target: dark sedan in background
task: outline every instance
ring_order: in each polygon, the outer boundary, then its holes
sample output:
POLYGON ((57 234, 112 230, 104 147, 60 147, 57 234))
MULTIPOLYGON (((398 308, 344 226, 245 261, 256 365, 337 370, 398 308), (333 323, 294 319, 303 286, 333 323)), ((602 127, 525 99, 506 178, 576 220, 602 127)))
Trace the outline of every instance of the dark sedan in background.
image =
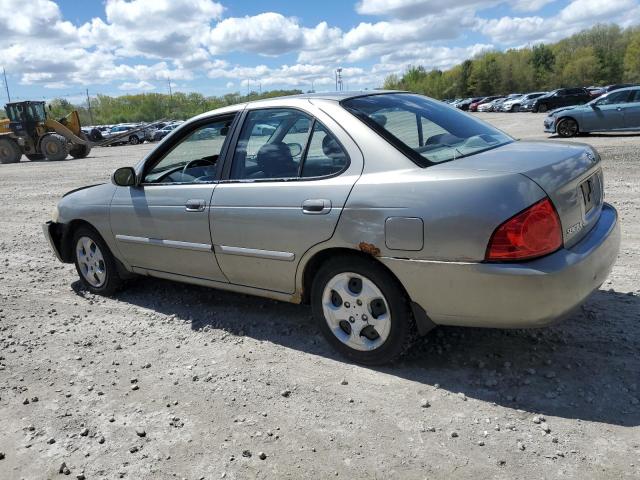
POLYGON ((532 111, 542 113, 561 107, 585 104, 591 100, 592 98, 588 90, 584 88, 562 88, 551 91, 547 94, 537 98, 532 105, 532 111))

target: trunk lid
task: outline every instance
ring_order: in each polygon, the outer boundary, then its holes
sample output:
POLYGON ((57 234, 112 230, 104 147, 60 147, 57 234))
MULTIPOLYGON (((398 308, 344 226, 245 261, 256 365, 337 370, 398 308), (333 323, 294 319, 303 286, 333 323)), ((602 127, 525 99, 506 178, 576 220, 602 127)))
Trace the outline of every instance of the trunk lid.
POLYGON ((602 171, 599 156, 593 148, 585 144, 564 142, 526 141, 518 141, 484 152, 429 168, 466 169, 499 172, 518 173, 526 176, 539 185, 549 196, 559 215, 563 230, 564 247, 571 247, 587 234, 597 221, 601 213, 604 196, 602 171))

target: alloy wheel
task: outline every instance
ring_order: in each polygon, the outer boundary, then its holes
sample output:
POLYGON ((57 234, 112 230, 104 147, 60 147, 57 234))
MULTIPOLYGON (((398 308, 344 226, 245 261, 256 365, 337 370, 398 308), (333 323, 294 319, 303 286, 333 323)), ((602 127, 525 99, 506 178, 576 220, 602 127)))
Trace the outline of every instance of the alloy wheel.
POLYGON ((353 272, 343 272, 332 277, 325 286, 322 297, 322 306, 325 319, 333 335, 350 348, 361 351, 370 351, 382 346, 389 336, 391 329, 391 316, 388 302, 379 288, 370 280, 364 276, 353 272))
POLYGON ((578 126, 574 119, 565 119, 560 122, 557 127, 558 134, 563 137, 571 137, 575 136, 578 132, 578 126))

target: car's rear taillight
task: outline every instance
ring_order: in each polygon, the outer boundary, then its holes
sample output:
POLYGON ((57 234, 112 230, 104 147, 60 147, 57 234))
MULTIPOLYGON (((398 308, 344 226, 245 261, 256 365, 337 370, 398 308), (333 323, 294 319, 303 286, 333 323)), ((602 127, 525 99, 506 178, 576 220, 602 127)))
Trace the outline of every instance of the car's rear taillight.
POLYGON ((489 242, 486 254, 486 261, 501 261, 524 260, 535 258, 554 252, 562 246, 562 230, 559 217, 549 198, 545 198, 505 222, 496 229, 489 242))

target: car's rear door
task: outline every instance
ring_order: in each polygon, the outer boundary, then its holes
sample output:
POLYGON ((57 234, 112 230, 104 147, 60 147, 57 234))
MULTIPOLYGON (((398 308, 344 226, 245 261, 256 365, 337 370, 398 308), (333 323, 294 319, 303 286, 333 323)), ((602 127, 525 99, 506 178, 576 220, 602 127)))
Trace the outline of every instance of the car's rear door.
POLYGON ((315 245, 331 238, 351 189, 361 173, 363 161, 360 151, 344 129, 323 112, 306 101, 292 101, 286 106, 248 109, 244 114, 243 123, 232 143, 233 152, 225 169, 225 177, 214 191, 210 216, 213 242, 218 262, 225 275, 231 283, 287 293, 294 292, 297 265, 305 252, 315 245), (257 125, 273 125, 275 130, 256 128, 257 125))
POLYGON ((187 128, 168 144, 164 145, 156 157, 150 158, 142 173, 142 182, 136 187, 118 187, 111 205, 110 216, 111 226, 119 251, 130 265, 160 275, 167 273, 218 281, 226 281, 216 261, 211 242, 209 222, 209 212, 210 200, 218 179, 218 160, 226 141, 228 129, 233 119, 233 115, 202 121, 187 128), (214 129, 220 134, 211 136, 198 134, 204 129, 214 129))
POLYGON ((635 90, 631 91, 630 97, 627 104, 625 104, 624 109, 624 124, 625 128, 632 129, 640 129, 640 88, 635 90))

